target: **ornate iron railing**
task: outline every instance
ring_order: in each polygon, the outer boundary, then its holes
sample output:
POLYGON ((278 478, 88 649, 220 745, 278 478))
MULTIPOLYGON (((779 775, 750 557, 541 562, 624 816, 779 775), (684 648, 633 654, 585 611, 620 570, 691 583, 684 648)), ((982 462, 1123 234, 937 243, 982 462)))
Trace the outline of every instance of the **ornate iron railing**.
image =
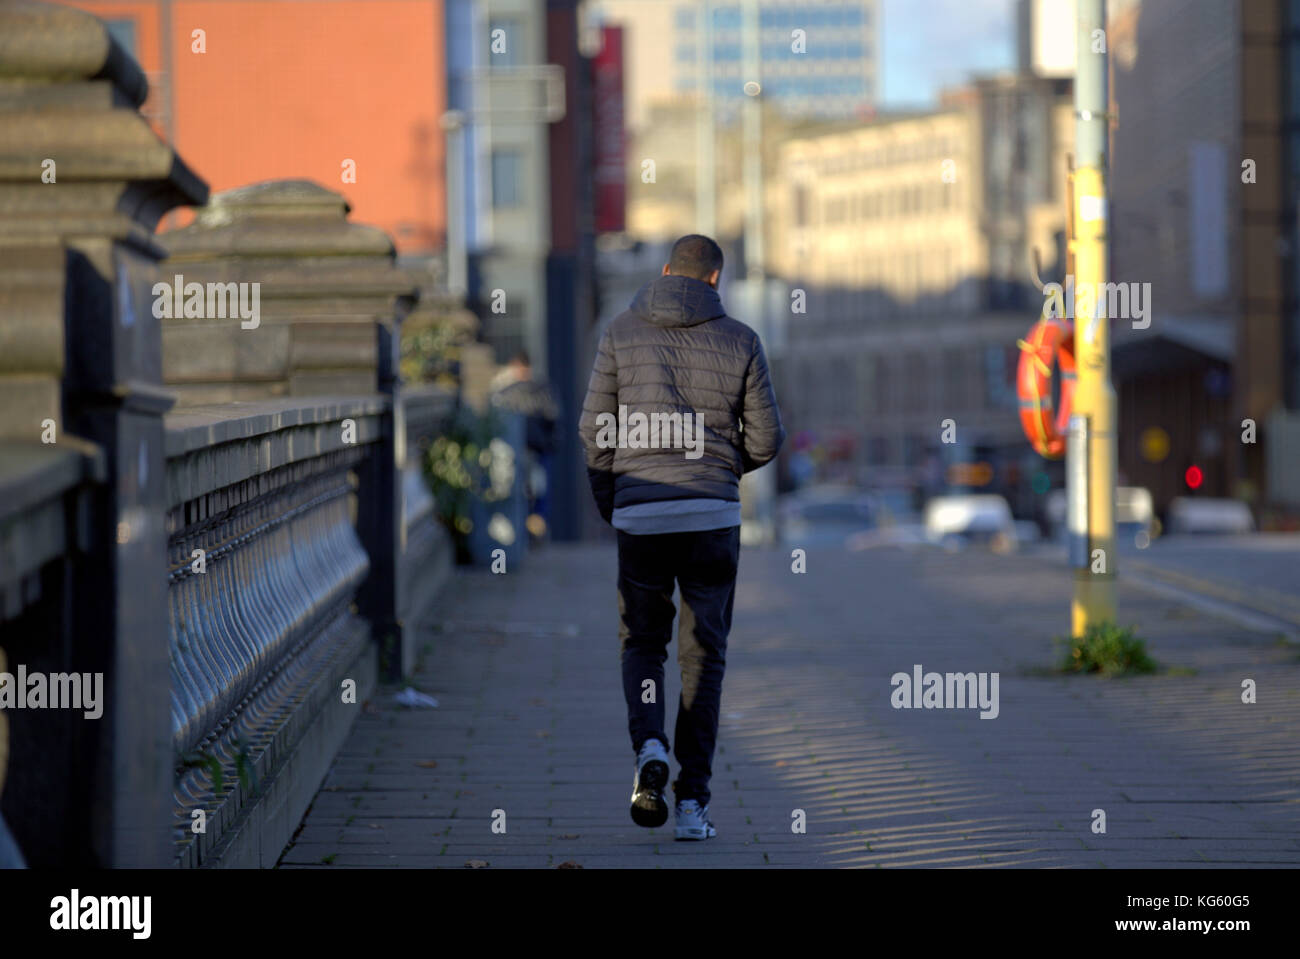
POLYGON ((388 400, 377 396, 333 401, 294 400, 186 410, 167 417, 169 591, 172 734, 178 762, 175 837, 183 863, 198 864, 216 845, 243 805, 302 732, 286 722, 294 715, 313 716, 339 688, 327 675, 352 663, 366 645, 367 627, 351 610, 370 565, 354 520, 357 476, 368 456, 384 455, 382 423, 388 400), (194 832, 194 810, 203 810, 204 832, 194 832))

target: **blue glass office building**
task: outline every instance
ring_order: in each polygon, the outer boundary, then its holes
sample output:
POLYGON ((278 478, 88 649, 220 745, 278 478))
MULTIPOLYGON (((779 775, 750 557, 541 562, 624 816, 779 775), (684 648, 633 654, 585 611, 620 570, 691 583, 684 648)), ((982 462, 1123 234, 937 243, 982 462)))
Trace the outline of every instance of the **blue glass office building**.
MULTIPOLYGON (((798 3, 759 1, 761 66, 759 79, 765 96, 793 114, 827 117, 858 117, 873 107, 878 94, 878 0, 803 0, 798 3)), ((679 93, 697 92, 702 74, 710 71, 715 105, 724 113, 736 107, 744 96, 743 85, 753 77, 744 76, 743 59, 742 5, 735 1, 678 3, 674 17, 674 86, 679 93), (711 41, 708 50, 701 49, 707 16, 711 22, 711 41)))

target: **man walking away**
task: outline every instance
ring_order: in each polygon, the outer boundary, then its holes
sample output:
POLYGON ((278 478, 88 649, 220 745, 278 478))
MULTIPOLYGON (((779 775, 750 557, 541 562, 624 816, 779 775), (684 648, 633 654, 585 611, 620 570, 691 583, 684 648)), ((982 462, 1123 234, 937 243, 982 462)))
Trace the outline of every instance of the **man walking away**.
POLYGON ((672 599, 675 582, 682 599, 677 652, 682 684, 674 735, 679 774, 674 784, 677 839, 704 840, 717 834, 709 819, 710 781, 739 555, 740 477, 775 458, 785 437, 760 338, 750 327, 726 314, 716 289, 723 262, 721 248, 707 236, 687 235, 676 241, 661 276, 639 290, 629 309, 614 319, 601 338, 580 422, 590 483, 601 516, 617 529, 621 662, 629 731, 636 760, 630 815, 639 826, 658 827, 667 821, 668 746, 661 690, 675 609, 672 599), (663 428, 643 430, 646 420, 663 428))

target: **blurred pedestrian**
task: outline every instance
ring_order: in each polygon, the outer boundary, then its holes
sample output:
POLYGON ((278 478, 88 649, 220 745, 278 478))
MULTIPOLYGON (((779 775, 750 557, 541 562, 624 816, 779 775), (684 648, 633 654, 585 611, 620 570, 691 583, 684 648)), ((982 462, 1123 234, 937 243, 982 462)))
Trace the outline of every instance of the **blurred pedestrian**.
POLYGON ((551 389, 545 384, 534 380, 530 357, 526 351, 518 350, 491 382, 490 402, 494 408, 523 416, 525 420, 525 488, 528 499, 527 529, 536 538, 543 537, 549 521, 549 487, 550 463, 556 447, 556 425, 558 418, 558 404, 551 389))

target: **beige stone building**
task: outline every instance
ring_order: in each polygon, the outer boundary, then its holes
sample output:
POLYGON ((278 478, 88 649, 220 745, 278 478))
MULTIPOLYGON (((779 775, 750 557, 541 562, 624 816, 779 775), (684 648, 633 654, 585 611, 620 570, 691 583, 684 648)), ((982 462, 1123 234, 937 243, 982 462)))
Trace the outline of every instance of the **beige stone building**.
POLYGON ((1011 76, 981 79, 952 94, 933 112, 885 117, 849 130, 786 141, 769 187, 769 271, 790 289, 777 387, 791 428, 848 437, 859 476, 881 467, 916 469, 931 449, 951 460, 988 459, 1011 478, 1020 464, 1029 468, 1014 395, 1016 341, 1039 315, 1043 301, 1030 280, 1030 250, 1040 249, 1048 280, 1062 273, 1066 156, 1073 138, 1068 82, 1011 76), (940 449, 941 421, 952 418, 957 426, 957 447, 940 449))
MULTIPOLYGON (((647 123, 630 135, 627 156, 627 231, 629 237, 648 242, 662 242, 699 228, 698 202, 700 149, 699 102, 693 95, 666 96, 647 105, 647 123)), ((742 234, 744 227, 743 137, 740 124, 734 122, 713 127, 715 232, 724 244, 742 234)), ((779 165, 783 146, 790 138, 854 127, 856 123, 787 117, 776 105, 765 103, 762 120, 763 160, 770 184, 779 165)), ((773 237, 773 226, 769 223, 766 236, 773 237)))

